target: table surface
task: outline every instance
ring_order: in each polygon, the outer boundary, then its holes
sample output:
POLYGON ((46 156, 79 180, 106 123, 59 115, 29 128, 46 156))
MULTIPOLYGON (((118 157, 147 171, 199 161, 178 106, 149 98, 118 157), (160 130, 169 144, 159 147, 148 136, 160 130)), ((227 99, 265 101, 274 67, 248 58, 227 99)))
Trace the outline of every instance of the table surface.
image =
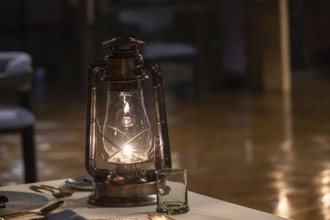
MULTIPOLYGON (((250 220, 282 220, 286 218, 280 217, 256 210, 237 205, 227 202, 202 195, 188 191, 188 200, 190 209, 189 213, 172 217, 177 220, 183 220, 187 219, 192 220, 196 219, 201 220, 241 220, 245 219, 250 220)), ((64 204, 54 212, 66 209, 71 209, 77 213, 89 219, 110 219, 115 216, 138 216, 145 213, 155 212, 156 207, 155 205, 139 207, 120 208, 102 207, 91 205, 87 203, 87 198, 91 192, 89 191, 77 191, 70 197, 64 198, 64 204)), ((32 184, 27 184, 8 186, 0 187, 0 191, 11 191, 34 192, 29 189, 29 185, 38 185, 42 184, 51 185, 57 187, 64 185, 65 179, 57 180, 44 182, 40 182, 32 184)), ((47 196, 49 204, 50 203, 57 201, 48 194, 42 194, 47 196)), ((14 219, 31 219, 31 216, 16 218, 14 219)))

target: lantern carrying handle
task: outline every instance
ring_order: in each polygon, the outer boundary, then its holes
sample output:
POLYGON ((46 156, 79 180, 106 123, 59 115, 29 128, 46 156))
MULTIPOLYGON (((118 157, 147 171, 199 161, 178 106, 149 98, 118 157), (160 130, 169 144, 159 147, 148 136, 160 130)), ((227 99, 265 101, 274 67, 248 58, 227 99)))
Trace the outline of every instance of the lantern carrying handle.
POLYGON ((85 164, 87 172, 92 176, 94 176, 98 173, 104 173, 108 171, 104 169, 98 169, 95 164, 96 140, 97 115, 97 89, 98 91, 97 81, 99 74, 103 74, 106 70, 106 61, 97 61, 91 65, 88 71, 88 85, 87 104, 88 108, 87 109, 87 115, 86 138, 86 146, 85 159, 86 163, 85 164))
MULTIPOLYGON (((168 129, 165 102, 163 84, 163 75, 158 65, 149 60, 144 60, 145 65, 146 69, 147 69, 151 72, 154 90, 154 96, 156 108, 156 112, 158 132, 159 141, 158 143, 163 151, 164 158, 161 158, 164 160, 162 164, 163 164, 164 168, 171 168, 172 166, 170 147, 168 129)), ((156 167, 158 167, 157 164, 156 167)))

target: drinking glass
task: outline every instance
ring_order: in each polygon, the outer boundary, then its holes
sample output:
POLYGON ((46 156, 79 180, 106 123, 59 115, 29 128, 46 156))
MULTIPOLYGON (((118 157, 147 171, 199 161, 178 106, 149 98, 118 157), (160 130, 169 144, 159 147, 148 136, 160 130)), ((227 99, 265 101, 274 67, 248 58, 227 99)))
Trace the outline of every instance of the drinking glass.
POLYGON ((170 215, 177 215, 189 212, 187 192, 187 173, 186 169, 172 168, 166 168, 162 169, 156 171, 157 181, 157 207, 156 211, 163 214, 170 215))

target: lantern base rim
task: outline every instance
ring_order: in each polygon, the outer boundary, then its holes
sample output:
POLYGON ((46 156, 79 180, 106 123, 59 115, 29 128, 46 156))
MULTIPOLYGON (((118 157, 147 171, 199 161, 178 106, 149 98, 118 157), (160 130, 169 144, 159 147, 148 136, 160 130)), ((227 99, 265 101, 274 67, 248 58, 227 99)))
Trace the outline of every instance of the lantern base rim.
POLYGON ((157 200, 157 181, 151 181, 143 183, 130 184, 116 185, 110 184, 105 181, 97 181, 96 182, 94 178, 93 190, 92 194, 89 195, 88 202, 89 203, 94 205, 110 207, 126 207, 143 206, 152 205, 156 204, 157 200))
POLYGON ((121 197, 113 197, 103 196, 99 196, 95 199, 92 194, 88 199, 88 203, 94 205, 106 207, 135 207, 144 206, 155 205, 157 201, 157 199, 156 195, 152 195, 144 197, 127 198, 121 197))

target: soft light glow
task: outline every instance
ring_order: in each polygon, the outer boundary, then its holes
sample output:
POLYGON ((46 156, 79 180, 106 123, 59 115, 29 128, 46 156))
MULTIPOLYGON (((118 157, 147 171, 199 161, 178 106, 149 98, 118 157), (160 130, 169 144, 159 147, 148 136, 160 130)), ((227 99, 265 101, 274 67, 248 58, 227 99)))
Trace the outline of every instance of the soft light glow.
POLYGON ((317 180, 318 187, 319 191, 319 195, 321 203, 321 212, 324 217, 324 219, 330 219, 330 209, 329 211, 330 203, 330 184, 329 186, 330 180, 330 170, 328 169, 324 169, 326 170, 321 171, 316 180, 317 180))
POLYGON ((330 206, 330 193, 329 192, 324 194, 323 195, 321 199, 322 202, 326 208, 330 206))
POLYGON ((321 179, 322 184, 329 184, 330 182, 330 177, 329 176, 325 176, 322 178, 321 179))
POLYGON ((284 190, 280 192, 278 198, 279 201, 277 207, 277 214, 284 216, 287 215, 287 214, 289 210, 289 202, 287 196, 287 194, 285 190, 284 190))
POLYGON ((124 96, 124 113, 126 114, 130 112, 130 106, 128 102, 126 100, 126 96, 124 96))
POLYGON ((133 152, 133 151, 130 145, 125 145, 123 149, 123 154, 126 156, 132 156, 133 152))

